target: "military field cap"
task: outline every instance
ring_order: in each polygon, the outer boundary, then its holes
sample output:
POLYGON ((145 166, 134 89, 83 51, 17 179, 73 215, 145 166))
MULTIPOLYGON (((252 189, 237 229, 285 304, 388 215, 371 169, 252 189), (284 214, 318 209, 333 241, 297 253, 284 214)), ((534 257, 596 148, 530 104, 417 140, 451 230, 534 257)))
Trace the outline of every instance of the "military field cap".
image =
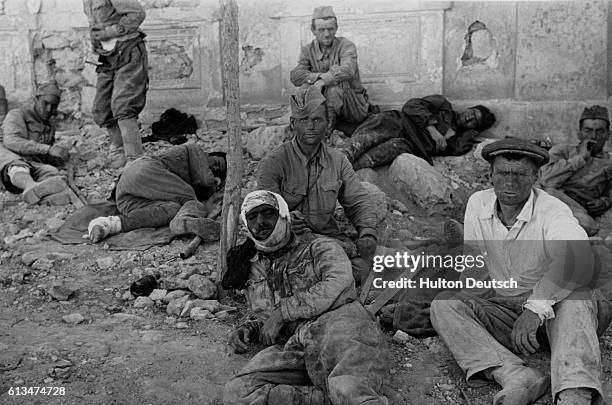
POLYGON ((59 98, 61 97, 61 91, 57 84, 56 80, 52 80, 50 81, 39 85, 34 94, 36 96, 44 96, 46 95, 55 96, 59 98))
POLYGON ((306 118, 316 109, 322 104, 326 102, 325 98, 322 94, 319 89, 314 86, 310 86, 307 88, 299 87, 297 94, 291 96, 291 116, 297 119, 306 118))
POLYGON ((590 107, 586 107, 583 111, 579 121, 581 122, 586 119, 600 119, 610 122, 609 118, 608 109, 605 107, 599 105, 595 105, 590 107))
POLYGON ((549 154, 545 149, 530 142, 525 140, 513 138, 508 138, 488 144, 482 149, 482 155, 484 159, 491 163, 496 156, 511 154, 516 155, 522 155, 532 159, 536 163, 538 167, 546 164, 549 160, 549 154))
POLYGON ((312 17, 312 20, 316 19, 320 19, 332 17, 336 18, 336 16, 331 6, 321 6, 314 9, 312 17))

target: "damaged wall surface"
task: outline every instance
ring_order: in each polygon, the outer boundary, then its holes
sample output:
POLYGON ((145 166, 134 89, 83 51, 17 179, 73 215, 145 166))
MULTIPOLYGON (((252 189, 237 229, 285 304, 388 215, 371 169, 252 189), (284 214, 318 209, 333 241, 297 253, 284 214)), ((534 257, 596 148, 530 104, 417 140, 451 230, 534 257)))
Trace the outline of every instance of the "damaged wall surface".
MULTIPOLYGON (((339 20, 338 36, 345 36, 357 44, 362 81, 367 88, 372 102, 388 108, 398 108, 409 98, 438 93, 446 94, 457 106, 464 107, 477 103, 491 106, 500 121, 490 131, 493 136, 509 135, 566 141, 575 139, 576 121, 584 105, 599 103, 608 105, 612 84, 612 75, 608 60, 610 13, 609 1, 591 0, 576 2, 487 2, 330 0, 339 20)), ((86 19, 81 0, 0 0, 0 83, 6 87, 10 107, 25 101, 36 84, 55 77, 64 91, 60 112, 65 123, 77 123, 90 118, 96 79, 94 62, 98 59, 91 51, 86 19)), ((140 0, 148 13, 142 28, 147 35, 151 83, 146 108, 141 119, 150 122, 157 119, 163 110, 173 107, 195 115, 208 127, 224 128, 223 94, 219 34, 219 4, 217 0, 140 0)), ((301 46, 311 41, 310 14, 321 1, 239 0, 240 81, 244 120, 267 122, 285 115, 288 96, 294 89, 289 80, 289 71, 295 66, 301 46)))

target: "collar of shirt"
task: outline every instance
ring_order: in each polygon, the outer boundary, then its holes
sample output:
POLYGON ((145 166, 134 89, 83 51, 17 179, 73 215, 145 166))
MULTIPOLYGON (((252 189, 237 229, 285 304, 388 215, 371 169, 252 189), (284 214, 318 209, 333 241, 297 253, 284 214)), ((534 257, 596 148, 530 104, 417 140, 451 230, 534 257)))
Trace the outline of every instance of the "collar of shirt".
POLYGON ((310 161, 316 161, 323 167, 327 167, 329 164, 329 153, 325 144, 322 142, 319 149, 309 160, 301 150, 298 144, 295 135, 291 142, 292 149, 302 164, 307 167, 310 161))
POLYGON ((327 55, 331 54, 333 50, 337 45, 339 42, 338 38, 336 37, 335 36, 331 46, 327 49, 327 52, 322 51, 318 40, 316 39, 313 40, 314 48, 314 55, 316 59, 320 61, 321 60, 327 55))
POLYGON ((516 235, 523 225, 527 223, 531 220, 533 213, 536 197, 534 190, 532 189, 529 197, 518 215, 515 223, 512 227, 508 228, 503 224, 497 213, 497 197, 492 198, 487 204, 479 215, 479 219, 489 220, 494 222, 498 222, 500 226, 496 227, 492 227, 492 229, 498 229, 505 228, 504 235, 498 235, 504 239, 508 237, 512 233, 516 238, 516 235), (516 228, 516 232, 512 232, 515 230, 516 228))

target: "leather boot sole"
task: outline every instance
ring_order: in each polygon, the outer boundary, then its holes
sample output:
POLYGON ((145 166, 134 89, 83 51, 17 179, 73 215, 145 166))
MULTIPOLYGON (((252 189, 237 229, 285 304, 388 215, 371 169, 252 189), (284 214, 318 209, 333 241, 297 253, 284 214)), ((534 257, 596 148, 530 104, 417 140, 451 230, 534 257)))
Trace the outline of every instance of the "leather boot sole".
POLYGON ((23 191, 22 197, 25 202, 29 204, 35 204, 39 202, 43 197, 60 192, 67 188, 67 185, 62 176, 56 176, 41 181, 31 187, 23 191))

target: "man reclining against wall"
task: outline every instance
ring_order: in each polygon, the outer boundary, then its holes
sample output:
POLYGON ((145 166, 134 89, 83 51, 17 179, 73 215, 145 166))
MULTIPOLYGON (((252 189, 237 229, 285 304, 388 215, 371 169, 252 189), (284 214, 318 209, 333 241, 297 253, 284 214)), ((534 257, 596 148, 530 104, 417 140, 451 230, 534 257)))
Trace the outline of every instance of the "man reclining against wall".
POLYGON ((206 218, 210 210, 210 204, 203 204, 220 188, 226 174, 226 165, 225 154, 219 152, 208 154, 198 144, 184 144, 167 150, 157 157, 142 157, 127 166, 119 179, 113 194, 120 216, 97 217, 89 222, 88 235, 93 242, 98 242, 109 236, 122 232, 127 232, 139 228, 158 227, 170 224, 170 231, 176 235, 189 233, 200 236, 205 241, 219 240, 219 223, 206 218))
MULTIPOLYGON (((13 193, 21 193, 24 200, 29 204, 34 204, 46 197, 48 202, 54 204, 53 195, 57 195, 67 188, 64 178, 59 175, 58 167, 67 161, 69 157, 68 150, 55 144, 55 126, 51 119, 55 114, 60 101, 61 91, 54 80, 40 86, 35 92, 32 102, 20 108, 11 110, 6 116, 3 123, 3 147, 0 146, 0 174, 1 180, 6 189, 13 193)), ((57 200, 65 203, 67 199, 63 198, 57 200)))
POLYGON ((292 212, 293 226, 297 232, 311 231, 315 233, 336 238, 348 254, 358 281, 371 271, 371 261, 376 248, 376 236, 377 216, 369 196, 345 157, 336 149, 327 147, 323 142, 328 124, 326 99, 313 85, 309 89, 301 89, 291 100, 291 123, 295 136, 293 140, 282 144, 262 160, 257 170, 257 180, 259 188, 279 193, 287 202, 292 212), (338 201, 344 208, 346 215, 357 231, 357 239, 354 243, 350 237, 341 232, 333 214, 338 201))
POLYGON ((228 271, 221 282, 224 288, 246 289, 250 318, 233 333, 229 343, 237 354, 246 352, 250 343, 259 341, 269 347, 259 352, 247 364, 225 387, 223 400, 225 404, 301 404, 305 405, 344 404, 387 405, 389 401, 380 393, 383 380, 388 373, 389 361, 384 338, 371 316, 357 300, 350 262, 341 247, 331 238, 313 238, 311 234, 299 236, 291 231, 291 219, 288 206, 281 196, 272 192, 259 190, 247 195, 241 207, 241 218, 247 229, 249 239, 242 245, 232 248, 228 253, 228 271))
POLYGON ((461 113, 454 110, 450 102, 442 95, 431 95, 423 98, 414 98, 407 101, 400 111, 392 110, 373 115, 358 127, 342 149, 352 163, 355 170, 389 164, 402 153, 410 153, 424 159, 433 165, 432 155, 447 155, 452 156, 461 155, 469 151, 475 142, 473 138, 490 127, 495 123, 495 116, 489 109, 481 105, 472 107, 461 113))
POLYGON ((598 227, 594 218, 603 214, 612 206, 610 191, 612 187, 612 160, 609 154, 602 150, 610 135, 610 125, 608 111, 606 107, 596 105, 589 108, 585 108, 579 120, 579 130, 577 135, 580 142, 578 145, 556 145, 550 151, 551 161, 541 168, 540 184, 547 192, 563 201, 571 208, 574 215, 585 230, 591 236, 598 232, 598 227))

